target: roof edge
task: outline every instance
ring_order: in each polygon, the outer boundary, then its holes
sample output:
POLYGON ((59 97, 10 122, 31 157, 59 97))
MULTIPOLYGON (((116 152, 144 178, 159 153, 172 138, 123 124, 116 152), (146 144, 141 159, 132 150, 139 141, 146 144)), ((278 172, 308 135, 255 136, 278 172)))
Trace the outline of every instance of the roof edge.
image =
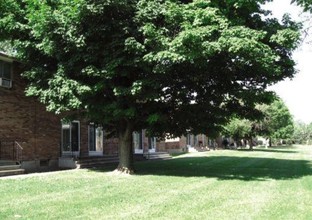
POLYGON ((13 62, 17 61, 15 58, 9 55, 8 55, 5 53, 1 51, 0 52, 0 60, 8 62, 13 62))

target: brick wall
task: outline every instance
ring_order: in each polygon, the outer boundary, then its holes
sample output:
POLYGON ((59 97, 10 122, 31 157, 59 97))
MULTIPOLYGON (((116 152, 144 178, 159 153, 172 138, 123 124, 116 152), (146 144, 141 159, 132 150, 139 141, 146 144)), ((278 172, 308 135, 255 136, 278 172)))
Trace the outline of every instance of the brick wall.
POLYGON ((158 142, 157 145, 157 151, 160 152, 171 152, 173 150, 179 150, 183 151, 186 146, 186 137, 183 136, 174 141, 169 141, 167 140, 158 142))
POLYGON ((114 138, 106 139, 105 137, 104 142, 103 151, 104 155, 107 155, 118 154, 118 138, 114 138))
POLYGON ((0 141, 4 141, 8 140, 13 141, 18 141, 23 148, 23 160, 50 159, 56 159, 59 155, 60 131, 60 118, 46 111, 44 106, 40 104, 33 98, 25 96, 24 91, 26 86, 25 82, 20 76, 20 69, 18 63, 14 62, 13 65, 13 73, 12 88, 8 88, 0 87, 0 141))
MULTIPOLYGON (((13 66, 13 77, 12 88, 8 88, 0 87, 0 141, 18 141, 23 148, 23 161, 41 161, 58 160, 61 152, 60 146, 61 142, 61 119, 62 117, 46 111, 45 106, 41 104, 33 97, 26 97, 24 92, 26 85, 25 80, 21 78, 20 74, 21 72, 20 64, 14 61, 13 66)), ((87 156, 89 152, 88 145, 88 123, 85 121, 80 121, 80 155, 87 156)), ((182 137, 176 142, 157 142, 156 147, 156 151, 167 151, 173 149, 183 149, 186 145, 186 137, 182 137)), ((113 138, 110 139, 104 138, 103 155, 109 155, 118 153, 118 138, 113 138)), ((144 134, 144 147, 143 145, 144 152, 148 152, 148 138, 144 134)))

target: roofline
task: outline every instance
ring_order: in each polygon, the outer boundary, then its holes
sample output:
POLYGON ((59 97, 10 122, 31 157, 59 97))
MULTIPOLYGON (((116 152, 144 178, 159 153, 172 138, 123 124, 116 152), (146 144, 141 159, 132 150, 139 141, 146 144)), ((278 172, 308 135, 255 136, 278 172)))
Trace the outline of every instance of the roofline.
POLYGON ((8 55, 3 52, 0 51, 0 60, 8 62, 12 62, 10 63, 15 62, 18 61, 13 57, 8 55))

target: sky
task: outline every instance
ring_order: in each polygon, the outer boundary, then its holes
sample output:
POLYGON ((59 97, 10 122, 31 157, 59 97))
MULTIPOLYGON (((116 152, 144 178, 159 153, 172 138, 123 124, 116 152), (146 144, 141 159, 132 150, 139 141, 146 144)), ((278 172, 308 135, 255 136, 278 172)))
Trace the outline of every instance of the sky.
MULTIPOLYGON (((303 42, 299 48, 293 53, 293 58, 296 63, 296 68, 298 72, 292 80, 288 79, 273 86, 269 89, 276 92, 283 100, 289 109, 290 113, 293 115, 295 120, 299 120, 306 123, 312 123, 312 44, 309 45, 307 42, 303 42)), ((274 1, 266 5, 265 8, 270 9, 273 13, 274 17, 281 18, 284 13, 290 13, 293 18, 294 19, 299 21, 304 19, 301 8, 297 6, 290 4, 290 0, 274 0, 274 1)))

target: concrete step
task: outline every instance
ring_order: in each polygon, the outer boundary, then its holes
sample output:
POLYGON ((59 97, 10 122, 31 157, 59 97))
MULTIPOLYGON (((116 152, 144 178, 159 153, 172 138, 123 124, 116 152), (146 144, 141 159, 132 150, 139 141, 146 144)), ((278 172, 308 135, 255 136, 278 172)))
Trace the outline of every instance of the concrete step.
POLYGON ((0 167, 0 177, 7 176, 22 174, 26 173, 24 169, 21 169, 21 165, 17 165, 16 162, 12 161, 3 161, 2 159, 0 167))
POLYGON ((156 153, 151 153, 147 155, 146 156, 148 160, 160 160, 171 159, 172 157, 169 153, 165 152, 154 152, 156 153))
POLYGON ((207 147, 189 147, 188 150, 188 152, 205 152, 211 150, 207 147))
POLYGON ((19 165, 4 165, 0 166, 0 171, 3 170, 14 170, 19 169, 22 167, 19 165))
POLYGON ((135 154, 133 155, 134 161, 145 161, 148 159, 144 156, 146 155, 140 154, 135 154))
POLYGON ((24 174, 25 172, 25 170, 23 169, 15 169, 11 170, 0 170, 0 177, 6 176, 10 176, 15 175, 24 174))
POLYGON ((17 164, 16 161, 8 160, 0 160, 0 166, 11 165, 16 165, 17 164))

